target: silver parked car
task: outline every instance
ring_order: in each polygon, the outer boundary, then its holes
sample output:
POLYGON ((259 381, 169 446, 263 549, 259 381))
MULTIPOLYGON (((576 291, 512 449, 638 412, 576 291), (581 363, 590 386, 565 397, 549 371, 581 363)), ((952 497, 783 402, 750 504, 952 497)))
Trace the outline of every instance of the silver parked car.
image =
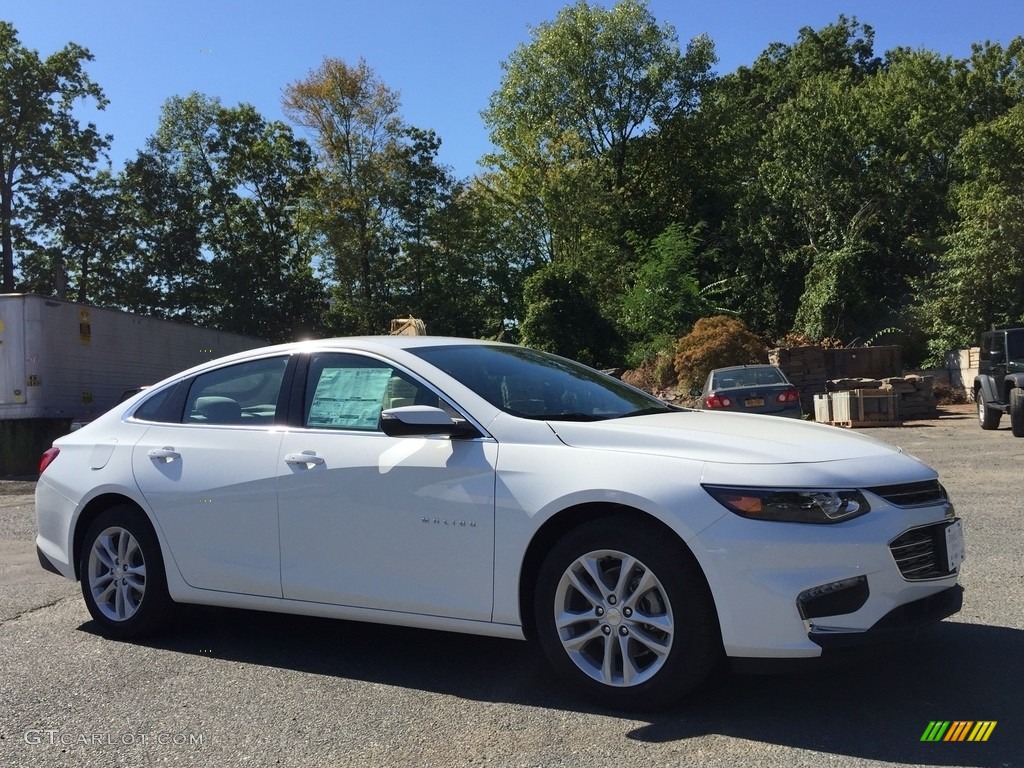
POLYGON ((777 366, 760 364, 713 369, 710 373, 700 394, 698 408, 708 410, 721 410, 802 418, 800 393, 777 366))

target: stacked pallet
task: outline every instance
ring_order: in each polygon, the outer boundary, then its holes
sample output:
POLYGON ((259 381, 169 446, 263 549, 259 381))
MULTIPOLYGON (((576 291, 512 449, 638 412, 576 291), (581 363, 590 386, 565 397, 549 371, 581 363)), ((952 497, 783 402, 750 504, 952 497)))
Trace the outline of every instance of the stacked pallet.
POLYGON ((937 414, 937 405, 933 390, 934 384, 934 377, 930 375, 908 375, 899 377, 889 377, 881 379, 851 378, 829 380, 826 384, 826 389, 833 393, 845 391, 862 391, 876 390, 881 393, 891 393, 895 396, 900 420, 934 418, 937 414))
POLYGON ((934 376, 907 375, 903 377, 892 377, 881 380, 881 389, 897 393, 899 398, 899 405, 901 417, 905 419, 919 419, 934 418, 937 414, 937 403, 933 393, 934 381, 934 376))

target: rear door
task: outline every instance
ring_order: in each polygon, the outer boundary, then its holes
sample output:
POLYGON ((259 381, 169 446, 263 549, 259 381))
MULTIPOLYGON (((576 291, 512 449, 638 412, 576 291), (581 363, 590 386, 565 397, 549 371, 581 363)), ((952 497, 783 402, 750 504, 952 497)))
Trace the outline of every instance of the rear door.
POLYGON ((136 481, 154 513, 174 561, 186 583, 196 588, 265 596, 281 597, 276 473, 283 430, 278 425, 278 405, 289 357, 275 356, 228 365, 199 375, 188 381, 183 406, 177 410, 176 422, 153 423, 133 451, 133 465, 136 481))

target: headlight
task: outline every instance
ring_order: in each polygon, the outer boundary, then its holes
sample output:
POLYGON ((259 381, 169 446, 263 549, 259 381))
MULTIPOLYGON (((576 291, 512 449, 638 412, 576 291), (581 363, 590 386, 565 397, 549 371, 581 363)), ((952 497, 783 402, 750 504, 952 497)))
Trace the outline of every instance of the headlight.
POLYGON ((720 503, 734 513, 747 518, 758 520, 826 524, 841 522, 867 513, 870 508, 865 498, 857 490, 800 490, 714 486, 704 485, 705 490, 720 503))

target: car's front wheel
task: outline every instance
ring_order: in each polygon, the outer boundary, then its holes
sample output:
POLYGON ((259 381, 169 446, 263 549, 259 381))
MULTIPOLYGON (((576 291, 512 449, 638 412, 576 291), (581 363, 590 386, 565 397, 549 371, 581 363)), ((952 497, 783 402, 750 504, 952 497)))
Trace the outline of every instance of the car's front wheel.
POLYGON ((158 542, 149 523, 139 510, 129 505, 119 505, 104 511, 91 524, 84 539, 80 557, 80 578, 83 595, 88 610, 105 635, 119 639, 138 638, 159 629, 172 606, 168 593, 162 558, 158 542))
POLYGON ((1009 402, 1010 418, 1012 434, 1016 437, 1024 437, 1024 389, 1015 386, 1010 392, 1009 402))
POLYGON ((662 531, 617 517, 599 521, 570 531, 549 553, 540 570, 534 602, 537 637, 549 661, 564 679, 600 704, 623 709, 647 709, 665 706, 687 693, 707 677, 721 655, 721 640, 712 597, 697 562, 681 542, 670 542, 662 531))
POLYGON ((986 401, 984 395, 983 390, 979 387, 976 392, 975 397, 978 410, 979 424, 983 430, 994 430, 998 428, 1002 413, 1000 411, 990 407, 986 401))

